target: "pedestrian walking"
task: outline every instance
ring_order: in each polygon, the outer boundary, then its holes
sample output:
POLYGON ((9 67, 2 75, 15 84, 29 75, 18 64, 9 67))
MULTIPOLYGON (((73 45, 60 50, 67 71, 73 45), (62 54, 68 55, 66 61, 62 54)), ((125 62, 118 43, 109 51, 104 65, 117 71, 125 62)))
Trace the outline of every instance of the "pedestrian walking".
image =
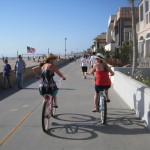
POLYGON ((9 87, 11 88, 10 75, 11 77, 11 67, 9 63, 8 65, 8 60, 6 59, 4 60, 3 71, 4 85, 3 86, 4 90, 7 86, 6 85, 6 80, 7 82, 9 87))
MULTIPOLYGON (((94 51, 90 57, 90 66, 92 69, 95 63, 95 55, 96 53, 94 51)), ((94 73, 92 74, 93 76, 94 78, 94 73)))
POLYGON ((17 62, 16 60, 15 68, 16 78, 19 90, 20 89, 24 88, 23 87, 23 75, 25 71, 26 64, 25 64, 24 60, 23 60, 21 55, 19 55, 18 58, 17 62))
POLYGON ((90 65, 92 69, 95 63, 95 53, 94 51, 90 57, 90 65))
POLYGON ((85 54, 81 59, 80 65, 82 70, 83 76, 86 80, 87 72, 87 67, 88 69, 87 65, 88 63, 87 56, 85 54))

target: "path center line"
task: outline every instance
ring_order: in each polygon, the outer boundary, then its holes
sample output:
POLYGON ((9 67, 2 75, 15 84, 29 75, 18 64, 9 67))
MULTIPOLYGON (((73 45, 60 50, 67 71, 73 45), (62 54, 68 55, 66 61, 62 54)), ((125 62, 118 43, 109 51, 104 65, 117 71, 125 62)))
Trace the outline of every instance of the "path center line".
POLYGON ((28 119, 26 118, 30 118, 29 117, 32 113, 41 103, 40 101, 38 105, 37 105, 35 109, 34 109, 25 116, 15 127, 16 128, 14 128, 7 134, 1 139, 3 140, 0 140, 0 147, 14 132, 28 119))
POLYGON ((12 134, 16 131, 19 126, 22 126, 20 125, 24 123, 23 122, 33 113, 31 112, 25 116, 16 126, 16 127, 11 130, 8 134, 7 133, 1 141, 0 139, 0 145, 2 145, 12 134))

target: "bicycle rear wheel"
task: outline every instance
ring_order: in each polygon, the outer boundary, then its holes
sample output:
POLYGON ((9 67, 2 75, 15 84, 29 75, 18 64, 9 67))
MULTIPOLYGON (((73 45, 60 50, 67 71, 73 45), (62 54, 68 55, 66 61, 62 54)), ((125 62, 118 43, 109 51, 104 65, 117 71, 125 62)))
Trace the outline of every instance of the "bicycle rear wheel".
POLYGON ((52 108, 52 106, 50 106, 51 104, 49 100, 45 100, 43 105, 42 114, 42 128, 44 132, 47 132, 49 128, 50 123, 50 119, 52 115, 52 112, 50 108, 52 108))
POLYGON ((99 99, 99 110, 101 118, 101 123, 104 124, 106 123, 107 113, 107 105, 105 96, 100 96, 99 99))

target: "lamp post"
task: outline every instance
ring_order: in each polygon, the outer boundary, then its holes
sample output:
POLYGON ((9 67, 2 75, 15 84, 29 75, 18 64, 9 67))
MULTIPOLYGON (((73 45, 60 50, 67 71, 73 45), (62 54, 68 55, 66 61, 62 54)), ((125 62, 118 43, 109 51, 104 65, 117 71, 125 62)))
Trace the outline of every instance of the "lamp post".
POLYGON ((49 47, 48 49, 48 56, 49 54, 49 47))
POLYGON ((65 59, 66 57, 66 42, 67 38, 65 38, 65 59))

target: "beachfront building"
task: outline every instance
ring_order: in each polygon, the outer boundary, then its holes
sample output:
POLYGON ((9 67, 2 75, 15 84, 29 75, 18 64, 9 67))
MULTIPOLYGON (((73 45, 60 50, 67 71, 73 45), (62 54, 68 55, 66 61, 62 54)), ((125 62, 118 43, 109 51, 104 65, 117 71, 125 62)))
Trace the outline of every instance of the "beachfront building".
MULTIPOLYGON (((131 7, 120 7, 118 13, 117 11, 117 15, 114 21, 115 38, 115 55, 118 56, 120 52, 120 49, 123 43, 123 42, 132 41, 132 20, 131 11, 131 7)), ((139 16, 138 7, 135 7, 135 23, 137 23, 139 19, 139 16)))
POLYGON ((97 52, 98 49, 105 49, 106 41, 106 32, 101 33, 100 35, 97 35, 96 39, 95 37, 93 41, 92 50, 93 52, 97 52))
POLYGON ((112 53, 112 54, 115 53, 115 31, 113 25, 114 27, 114 23, 116 16, 117 15, 110 15, 108 22, 108 29, 106 35, 106 42, 107 44, 105 46, 105 51, 108 51, 112 53))
POLYGON ((139 66, 144 67, 150 67, 150 0, 141 0, 139 4, 139 16, 138 33, 138 54, 139 54, 138 56, 139 66))

